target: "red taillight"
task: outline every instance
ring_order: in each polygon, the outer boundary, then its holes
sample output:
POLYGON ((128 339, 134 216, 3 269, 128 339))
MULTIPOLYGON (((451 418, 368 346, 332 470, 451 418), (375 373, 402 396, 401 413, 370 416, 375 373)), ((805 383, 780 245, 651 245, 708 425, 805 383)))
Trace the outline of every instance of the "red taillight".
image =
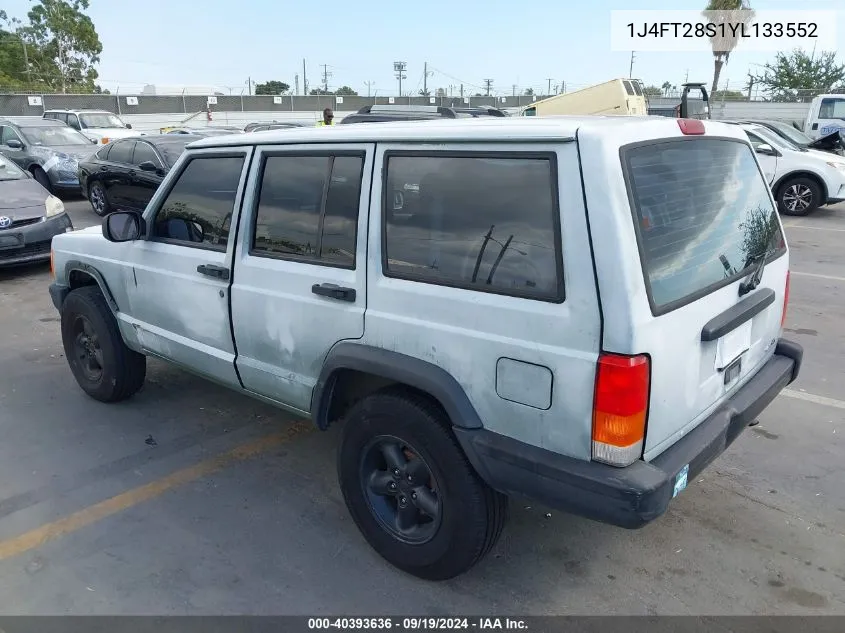
POLYGON ((784 327, 787 312, 787 308, 789 299, 790 287, 790 275, 789 271, 787 271, 785 287, 784 296, 783 309, 782 313, 781 326, 784 327))
POLYGON ((592 440, 593 444, 593 459, 615 465, 624 466, 638 459, 642 451, 649 395, 650 367, 648 357, 643 355, 632 356, 602 353, 598 360, 593 412, 592 440))
POLYGON ((705 133, 705 128, 703 122, 697 119, 689 119, 679 118, 677 121, 681 132, 686 135, 701 135, 705 133))

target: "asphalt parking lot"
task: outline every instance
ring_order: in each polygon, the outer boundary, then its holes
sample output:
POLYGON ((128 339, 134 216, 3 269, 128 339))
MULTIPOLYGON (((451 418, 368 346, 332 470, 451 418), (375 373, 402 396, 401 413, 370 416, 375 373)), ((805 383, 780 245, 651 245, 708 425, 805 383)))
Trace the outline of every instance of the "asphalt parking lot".
MULTIPOLYGON (((786 335, 805 345, 803 374, 726 453, 674 501, 668 514, 640 531, 624 531, 513 500, 511 520, 494 552, 468 575, 440 584, 425 583, 389 567, 368 547, 349 518, 337 488, 335 470, 336 429, 322 434, 278 411, 157 362, 150 362, 146 386, 133 400, 108 406, 84 396, 72 377, 62 353, 57 316, 48 296, 49 271, 47 265, 0 272, 0 614, 507 614, 845 614, 845 376, 842 359, 845 348, 845 204, 800 219, 785 218, 791 250, 792 284, 786 335)), ((77 228, 100 223, 85 200, 66 202, 77 228)))

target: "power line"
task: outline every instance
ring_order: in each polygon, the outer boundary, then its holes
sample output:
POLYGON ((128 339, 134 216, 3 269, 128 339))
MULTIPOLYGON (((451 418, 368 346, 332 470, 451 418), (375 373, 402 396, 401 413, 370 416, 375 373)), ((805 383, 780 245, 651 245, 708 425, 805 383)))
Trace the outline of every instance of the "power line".
POLYGON ((374 81, 365 81, 364 84, 366 85, 367 89, 367 96, 370 97, 371 95, 371 90, 372 86, 374 86, 376 82, 374 81))

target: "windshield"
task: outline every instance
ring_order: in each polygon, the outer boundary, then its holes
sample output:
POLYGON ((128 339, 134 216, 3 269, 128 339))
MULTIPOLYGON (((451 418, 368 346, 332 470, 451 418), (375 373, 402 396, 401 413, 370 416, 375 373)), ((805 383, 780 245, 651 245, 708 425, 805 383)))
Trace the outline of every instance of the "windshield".
POLYGON ((785 252, 785 245, 777 214, 764 179, 759 170, 751 148, 744 143, 722 140, 700 139, 693 141, 667 141, 631 148, 623 153, 639 239, 639 247, 648 290, 655 314, 662 314, 688 302, 692 297, 705 295, 747 275, 763 253, 785 252))
POLYGON ((125 124, 115 115, 110 113, 95 113, 93 114, 81 114, 79 117, 83 128, 125 128, 125 124))
POLYGON ((79 132, 69 127, 57 125, 55 126, 33 127, 22 127, 21 132, 30 144, 38 146, 51 146, 92 145, 91 141, 79 132))
POLYGON ((761 126, 755 126, 749 130, 758 136, 775 148, 781 150, 806 151, 806 149, 800 146, 770 130, 761 126))
POLYGON ((196 139, 196 136, 191 136, 186 139, 184 135, 173 135, 173 140, 168 139, 156 142, 155 147, 163 157, 168 167, 172 167, 184 151, 186 145, 196 139))
POLYGON ((813 142, 812 138, 787 123, 771 121, 767 124, 775 128, 776 128, 779 133, 784 136, 797 145, 806 145, 813 142))
POLYGON ((11 161, 0 153, 0 181, 19 180, 24 178, 25 176, 24 172, 11 161))

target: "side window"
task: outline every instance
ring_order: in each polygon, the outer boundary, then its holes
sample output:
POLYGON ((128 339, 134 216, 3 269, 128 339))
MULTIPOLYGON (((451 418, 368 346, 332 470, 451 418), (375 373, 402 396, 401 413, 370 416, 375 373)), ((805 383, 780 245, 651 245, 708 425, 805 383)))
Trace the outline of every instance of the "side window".
POLYGON ((821 103, 818 117, 821 119, 832 119, 836 118, 845 119, 845 98, 824 98, 821 103))
POLYGON ((363 156, 285 156, 268 156, 263 169, 251 254, 321 261, 332 265, 355 268, 356 236, 363 164, 363 156))
POLYGON ((550 155, 408 155, 388 155, 386 170, 384 264, 386 276, 488 292, 553 301, 563 301, 562 255, 560 250, 558 206, 554 157, 550 155))
POLYGON ((108 160, 108 158, 111 148, 115 146, 115 143, 109 143, 101 148, 100 150, 96 152, 97 157, 101 160, 108 160))
POLYGON ((0 144, 6 145, 8 140, 20 140, 18 136, 12 128, 8 126, 3 126, 0 130, 0 144))
POLYGON ((760 137, 755 134, 751 132, 745 131, 752 146, 756 150, 759 145, 768 143, 760 137))
POLYGON ((65 113, 54 113, 53 118, 60 121, 64 123, 67 123, 68 119, 68 115, 65 113))
POLYGON ((139 165, 144 162, 149 161, 161 168, 161 162, 154 150, 148 143, 142 142, 136 142, 132 164, 139 165))
POLYGON ((135 144, 135 141, 117 141, 112 143, 112 147, 107 158, 110 162, 126 164, 131 164, 135 144))
POLYGON ((635 92, 631 82, 626 80, 623 80, 623 82, 627 95, 631 96, 635 95, 635 92))
POLYGON ((67 114, 67 124, 72 127, 78 130, 80 129, 80 126, 78 118, 76 114, 67 114))
POLYGON ((175 240, 187 245, 199 246, 222 251, 226 249, 234 204, 245 158, 241 156, 197 157, 190 161, 178 177, 155 217, 153 224, 153 238, 175 240))

